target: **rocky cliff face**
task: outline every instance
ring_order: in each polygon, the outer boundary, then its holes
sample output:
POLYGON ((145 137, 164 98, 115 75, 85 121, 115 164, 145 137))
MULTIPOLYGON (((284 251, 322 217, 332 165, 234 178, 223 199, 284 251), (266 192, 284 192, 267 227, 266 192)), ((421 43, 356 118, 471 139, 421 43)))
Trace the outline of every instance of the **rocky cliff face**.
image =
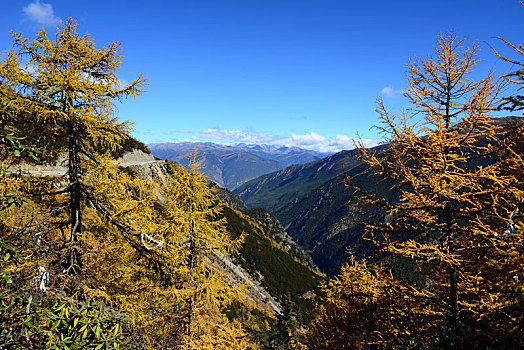
MULTIPOLYGON (((36 175, 64 175, 67 171, 67 160, 63 155, 58 157, 53 161, 42 164, 40 163, 31 164, 33 163, 24 163, 13 166, 13 171, 21 171, 25 173, 36 175)), ((140 166, 151 165, 151 169, 164 163, 162 161, 157 159, 151 154, 138 149, 133 149, 126 152, 114 161, 124 167, 137 167, 137 171, 140 166)))

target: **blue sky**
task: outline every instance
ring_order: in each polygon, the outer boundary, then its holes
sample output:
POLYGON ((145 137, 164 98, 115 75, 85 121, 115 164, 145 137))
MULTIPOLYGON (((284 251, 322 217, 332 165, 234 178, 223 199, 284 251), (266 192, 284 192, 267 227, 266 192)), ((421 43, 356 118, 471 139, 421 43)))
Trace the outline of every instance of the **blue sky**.
POLYGON ((10 31, 22 32, 31 38, 41 26, 54 33, 60 21, 72 17, 78 21, 79 34, 89 33, 100 47, 114 40, 122 43, 123 65, 119 73, 121 81, 130 81, 142 73, 148 78, 147 92, 135 100, 126 100, 119 107, 120 118, 134 121, 134 136, 146 143, 188 140, 227 143, 278 143, 325 151, 336 151, 353 147, 352 138, 359 134, 363 139, 380 140, 377 131, 370 128, 377 123, 374 99, 382 94, 387 105, 396 110, 404 107, 401 92, 405 84, 405 63, 416 55, 426 57, 440 32, 452 30, 472 41, 477 39, 481 44, 483 63, 479 68, 479 73, 493 66, 497 72, 506 72, 512 68, 496 59, 488 44, 504 49, 494 37, 501 36, 515 43, 524 44, 524 9, 517 0, 354 1, 306 0, 289 1, 249 0, 123 1, 11 0, 2 3, 0 18, 0 51, 8 50, 12 45, 10 31))

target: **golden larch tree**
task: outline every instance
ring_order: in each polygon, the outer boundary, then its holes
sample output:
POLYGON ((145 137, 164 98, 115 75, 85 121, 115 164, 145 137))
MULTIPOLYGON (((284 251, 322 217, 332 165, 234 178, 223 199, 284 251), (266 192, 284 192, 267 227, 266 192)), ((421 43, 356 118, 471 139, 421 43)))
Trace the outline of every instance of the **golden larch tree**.
MULTIPOLYGON (((390 190, 393 196, 363 191, 347 181, 358 193, 357 200, 364 205, 374 205, 383 208, 386 214, 383 220, 364 223, 366 234, 382 251, 417 263, 426 279, 424 285, 411 291, 425 301, 427 318, 440 327, 439 342, 448 346, 465 346, 468 342, 475 343, 483 317, 497 310, 501 291, 491 290, 486 266, 502 262, 523 244, 521 235, 510 240, 500 239, 507 227, 507 218, 524 193, 515 172, 502 170, 500 160, 509 161, 515 156, 512 139, 505 131, 508 119, 494 119, 495 110, 500 103, 502 85, 493 72, 488 72, 484 78, 476 79, 473 71, 478 62, 478 43, 464 48, 464 41, 451 32, 438 38, 434 55, 424 59, 416 59, 407 65, 408 85, 404 94, 411 106, 400 116, 392 115, 379 98, 377 109, 381 123, 379 128, 387 143, 380 153, 360 146, 360 157, 369 166, 368 173, 394 184, 390 190)), ((501 276, 509 292, 512 287, 511 267, 501 276)))
POLYGON ((186 303, 184 308, 187 322, 185 345, 190 348, 199 348, 210 339, 224 347, 231 346, 235 348, 251 348, 249 339, 241 340, 247 336, 238 324, 225 322, 221 310, 236 298, 243 299, 242 290, 234 290, 227 284, 224 274, 217 270, 217 265, 230 258, 230 254, 238 251, 243 241, 243 236, 235 239, 226 231, 226 222, 223 213, 223 205, 215 195, 210 182, 202 176, 196 154, 189 158, 186 168, 167 160, 166 167, 170 177, 167 185, 162 187, 161 196, 164 201, 166 220, 169 224, 165 232, 171 232, 172 237, 165 239, 177 246, 184 262, 178 269, 180 285, 179 296, 186 303))
POLYGON ((85 178, 90 176, 89 166, 98 162, 99 155, 118 148, 120 141, 128 136, 129 122, 119 122, 116 116, 115 100, 140 94, 145 81, 141 75, 129 85, 121 87, 116 72, 121 63, 120 44, 115 41, 99 49, 88 35, 79 36, 76 31, 77 23, 70 18, 58 29, 54 40, 50 39, 46 31, 41 29, 34 40, 30 40, 18 33, 13 33, 14 46, 0 65, 0 81, 2 85, 2 100, 13 104, 17 110, 15 125, 38 146, 45 150, 44 155, 52 156, 63 155, 67 160, 67 186, 61 191, 68 194, 69 255, 67 272, 78 269, 79 263, 75 245, 82 230, 83 202, 90 189, 85 186, 85 178))
POLYGON ((327 296, 324 304, 318 307, 315 317, 309 326, 304 341, 308 349, 360 349, 377 348, 400 349, 416 347, 424 347, 430 337, 435 335, 437 327, 427 321, 422 303, 411 292, 413 286, 395 280, 385 268, 379 265, 374 266, 364 260, 358 261, 351 256, 351 261, 343 266, 339 275, 328 282, 323 288, 327 296))

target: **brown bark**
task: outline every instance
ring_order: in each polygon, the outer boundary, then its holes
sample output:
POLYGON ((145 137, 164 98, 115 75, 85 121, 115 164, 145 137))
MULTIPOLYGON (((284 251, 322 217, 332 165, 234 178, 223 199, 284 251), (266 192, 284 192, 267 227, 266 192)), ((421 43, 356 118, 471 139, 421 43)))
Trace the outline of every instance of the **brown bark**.
POLYGON ((79 153, 78 138, 76 124, 73 118, 71 118, 68 124, 67 133, 68 131, 68 164, 69 186, 70 199, 69 203, 70 211, 71 233, 70 240, 70 260, 68 270, 71 269, 75 270, 78 266, 78 252, 75 246, 78 236, 82 230, 82 218, 81 203, 82 195, 79 177, 79 153))

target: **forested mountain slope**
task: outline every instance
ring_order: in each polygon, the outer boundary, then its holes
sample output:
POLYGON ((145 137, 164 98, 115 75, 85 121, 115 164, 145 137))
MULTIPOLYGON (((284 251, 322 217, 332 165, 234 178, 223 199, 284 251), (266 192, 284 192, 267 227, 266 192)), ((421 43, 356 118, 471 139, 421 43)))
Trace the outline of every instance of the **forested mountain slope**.
MULTIPOLYGON (((234 190, 245 202, 250 208, 262 207, 274 212, 278 216, 278 212, 295 201, 300 195, 308 192, 320 185, 339 175, 341 175, 343 171, 351 169, 361 163, 357 157, 358 153, 355 149, 348 151, 342 151, 336 154, 315 161, 300 165, 294 165, 273 173, 265 175, 250 181, 234 190)), ((284 226, 288 224, 283 221, 284 226)))

